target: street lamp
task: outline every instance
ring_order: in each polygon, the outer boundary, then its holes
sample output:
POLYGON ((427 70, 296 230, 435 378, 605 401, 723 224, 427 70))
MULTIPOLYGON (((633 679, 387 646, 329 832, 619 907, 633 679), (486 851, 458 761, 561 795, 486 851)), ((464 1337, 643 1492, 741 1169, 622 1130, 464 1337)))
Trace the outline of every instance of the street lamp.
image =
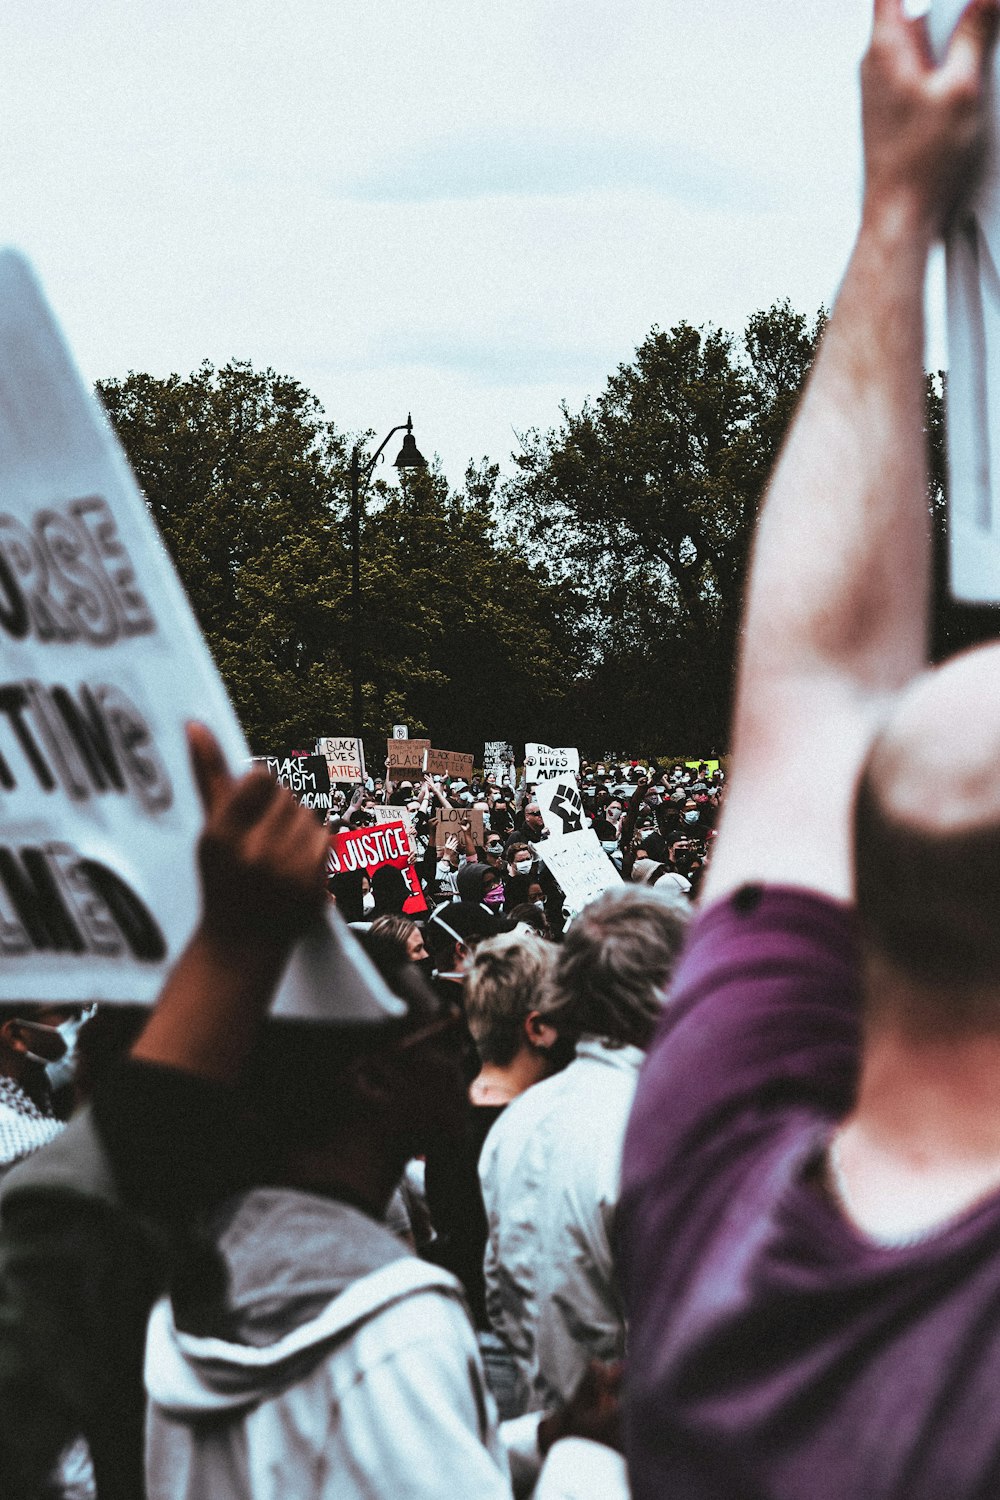
POLYGON ((352 639, 351 662, 352 698, 352 731, 355 737, 362 738, 361 642, 360 573, 360 523, 362 486, 367 487, 381 454, 394 434, 406 428, 401 449, 393 465, 400 470, 425 468, 428 464, 417 448, 412 430, 412 415, 408 414, 407 422, 391 429, 370 459, 362 466, 360 445, 356 443, 352 451, 350 475, 351 483, 351 561, 352 639))

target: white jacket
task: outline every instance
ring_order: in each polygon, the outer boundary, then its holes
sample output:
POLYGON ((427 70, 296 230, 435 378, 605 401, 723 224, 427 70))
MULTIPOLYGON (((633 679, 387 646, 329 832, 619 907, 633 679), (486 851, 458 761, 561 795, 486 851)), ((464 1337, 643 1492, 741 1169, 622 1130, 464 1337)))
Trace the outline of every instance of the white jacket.
POLYGON ((561 1073, 529 1089, 506 1108, 489 1133, 480 1156, 479 1169, 489 1227, 485 1264, 487 1310, 494 1327, 515 1356, 522 1381, 522 1397, 528 1409, 539 1410, 570 1399, 591 1357, 613 1359, 624 1355, 625 1335, 624 1313, 614 1274, 610 1233, 619 1195, 624 1134, 644 1053, 634 1046, 615 1047, 590 1036, 578 1042, 576 1059, 561 1073))
POLYGON ((455 1278, 414 1258, 386 1229, 342 1202, 285 1189, 256 1189, 241 1199, 217 1239, 230 1281, 226 1307, 219 1310, 221 1334, 195 1336, 179 1330, 169 1300, 160 1301, 151 1315, 146 1358, 148 1394, 147 1488, 149 1500, 401 1500, 511 1499, 511 1480, 471 1325, 455 1278))

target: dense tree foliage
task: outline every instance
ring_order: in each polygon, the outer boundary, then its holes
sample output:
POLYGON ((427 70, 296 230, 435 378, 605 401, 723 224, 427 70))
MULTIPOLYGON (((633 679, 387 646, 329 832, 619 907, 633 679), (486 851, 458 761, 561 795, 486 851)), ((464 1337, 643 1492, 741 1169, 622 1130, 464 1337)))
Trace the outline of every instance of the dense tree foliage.
MULTIPOLYGON (((187 379, 136 374, 99 384, 98 392, 133 466, 254 749, 271 751, 309 743, 317 733, 346 733, 350 723, 350 629, 347 468, 351 443, 326 420, 316 399, 294 381, 236 362, 218 371, 206 364, 187 379)), ((440 473, 418 474, 398 490, 377 479, 368 491, 361 536, 365 728, 373 745, 399 719, 448 748, 477 750, 482 739, 537 732, 582 664, 576 602, 570 585, 550 582, 544 564, 530 564, 497 535, 492 515, 497 469, 470 469, 463 490, 451 492, 440 473)))
MULTIPOLYGON (((448 748, 478 751, 484 738, 536 738, 579 745, 590 753, 724 750, 743 587, 754 520, 769 473, 815 352, 824 316, 808 320, 785 302, 751 317, 742 335, 682 323, 666 332, 656 327, 595 400, 563 415, 558 429, 526 434, 513 476, 502 482, 495 464, 471 465, 459 490, 436 471, 408 472, 397 486, 377 477, 366 492, 361 534, 362 666, 365 729, 373 746, 397 720, 448 748)), ((347 731, 350 723, 350 576, 347 473, 352 440, 331 426, 315 398, 295 381, 235 363, 163 380, 136 373, 99 387, 252 743, 260 751, 307 744, 315 733, 347 731)), ((961 609, 946 598, 944 382, 941 375, 928 378, 929 500, 935 535, 934 649, 938 655, 997 631, 996 611, 961 609)))
POLYGON ((507 488, 508 508, 526 521, 530 545, 573 581, 587 580, 588 610, 596 654, 576 706, 583 719, 582 738, 593 745, 608 739, 635 748, 687 744, 713 750, 724 746, 742 587, 753 524, 766 479, 813 356, 824 319, 811 322, 784 303, 752 316, 740 341, 728 332, 679 324, 668 332, 654 328, 629 364, 621 365, 599 397, 576 414, 565 408, 558 430, 526 435, 517 475, 507 488))

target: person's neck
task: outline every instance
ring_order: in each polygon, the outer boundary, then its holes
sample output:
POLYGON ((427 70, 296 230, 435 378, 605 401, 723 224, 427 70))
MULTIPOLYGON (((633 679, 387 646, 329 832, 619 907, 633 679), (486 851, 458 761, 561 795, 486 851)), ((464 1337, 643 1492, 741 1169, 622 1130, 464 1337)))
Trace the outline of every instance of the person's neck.
POLYGON ((877 1237, 927 1233, 1000 1188, 1000 1034, 920 1030, 898 1019, 906 1014, 901 993, 886 995, 884 985, 865 1039, 857 1095, 853 1110, 837 1131, 833 1149, 834 1187, 857 1226, 877 1237))
POLYGON ((544 1052, 522 1047, 509 1064, 501 1066, 494 1063, 485 1063, 469 1088, 469 1096, 472 1104, 483 1106, 508 1103, 548 1075, 548 1067, 544 1052))

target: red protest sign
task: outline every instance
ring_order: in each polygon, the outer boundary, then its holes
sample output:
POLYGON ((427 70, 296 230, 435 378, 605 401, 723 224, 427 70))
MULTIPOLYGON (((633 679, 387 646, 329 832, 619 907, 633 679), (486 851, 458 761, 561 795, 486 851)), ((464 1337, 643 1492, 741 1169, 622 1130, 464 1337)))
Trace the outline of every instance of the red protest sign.
POLYGON ((428 911, 427 902, 415 871, 408 864, 411 846, 408 830, 403 822, 399 820, 361 829, 339 832, 334 836, 331 846, 331 860, 337 871, 361 870, 371 876, 376 869, 387 864, 401 870, 412 892, 404 904, 403 910, 406 915, 413 916, 428 911))

